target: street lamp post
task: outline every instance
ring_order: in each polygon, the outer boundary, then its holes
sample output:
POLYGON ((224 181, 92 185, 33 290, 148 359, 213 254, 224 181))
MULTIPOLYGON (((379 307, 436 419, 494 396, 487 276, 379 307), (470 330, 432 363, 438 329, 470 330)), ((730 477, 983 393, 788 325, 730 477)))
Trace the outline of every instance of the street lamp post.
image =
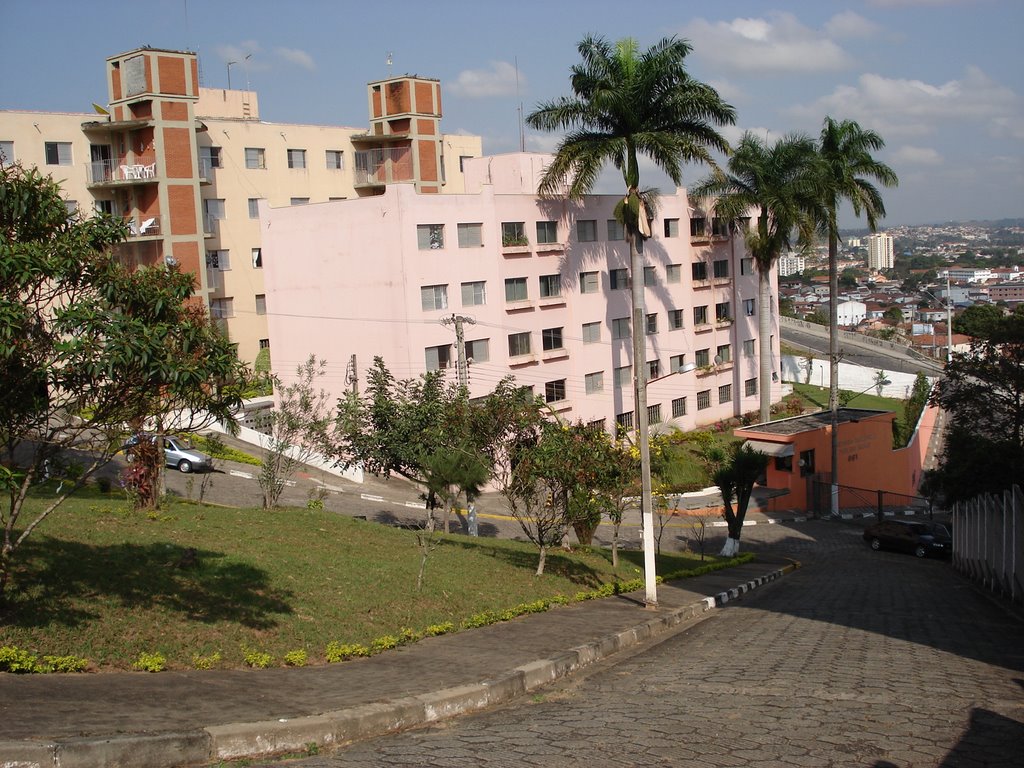
POLYGON ((228 61, 226 66, 227 70, 227 89, 231 91, 231 84, 230 67, 233 65, 239 63, 236 61, 228 61))

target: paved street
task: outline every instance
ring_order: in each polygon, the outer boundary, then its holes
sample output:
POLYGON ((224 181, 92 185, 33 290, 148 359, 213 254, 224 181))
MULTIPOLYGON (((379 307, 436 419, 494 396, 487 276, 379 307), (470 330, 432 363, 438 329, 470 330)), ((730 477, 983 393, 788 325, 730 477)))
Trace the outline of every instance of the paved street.
POLYGON ((328 755, 265 765, 313 768, 352 766, 698 766, 862 766, 876 768, 935 766, 1024 766, 1024 624, 955 575, 946 562, 867 550, 855 525, 811 521, 794 526, 759 526, 746 534, 751 548, 793 552, 806 566, 785 579, 676 632, 661 643, 516 704, 418 730, 360 743, 328 755))

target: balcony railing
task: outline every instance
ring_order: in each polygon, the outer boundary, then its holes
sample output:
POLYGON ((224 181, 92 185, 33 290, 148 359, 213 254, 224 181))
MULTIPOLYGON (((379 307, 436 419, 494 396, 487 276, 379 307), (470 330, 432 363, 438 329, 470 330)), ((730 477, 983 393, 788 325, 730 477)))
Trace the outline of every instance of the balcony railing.
POLYGON ((383 185, 390 182, 414 181, 414 172, 411 152, 409 147, 387 147, 355 152, 355 184, 360 185, 383 185))
POLYGON ((137 238, 159 236, 161 235, 161 224, 159 216, 139 216, 126 219, 126 222, 128 226, 130 238, 137 238))
POLYGON ((90 162, 87 167, 88 184, 92 185, 115 184, 137 182, 150 182, 156 179, 156 163, 148 164, 123 164, 113 160, 100 160, 90 162))
POLYGON ((219 224, 220 218, 208 215, 203 215, 203 231, 205 237, 217 237, 219 232, 219 224))

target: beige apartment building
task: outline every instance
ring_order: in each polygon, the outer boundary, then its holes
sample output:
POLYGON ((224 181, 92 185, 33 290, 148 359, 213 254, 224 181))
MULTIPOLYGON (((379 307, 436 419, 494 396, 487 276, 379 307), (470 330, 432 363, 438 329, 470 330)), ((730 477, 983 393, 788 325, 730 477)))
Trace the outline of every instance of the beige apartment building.
POLYGON ((463 160, 482 155, 481 137, 441 134, 441 86, 437 80, 405 75, 368 83, 369 128, 267 122, 260 119, 257 92, 201 88, 195 52, 140 48, 106 60, 109 105, 88 113, 0 110, 0 161, 37 167, 61 182, 69 209, 122 216, 129 224, 128 241, 120 247, 120 256, 133 265, 174 265, 195 274, 199 294, 208 302, 212 317, 222 320, 242 359, 252 363, 261 349, 269 347, 259 212, 260 202, 272 208, 311 204, 381 194, 389 183, 409 184, 422 194, 464 192, 463 160))

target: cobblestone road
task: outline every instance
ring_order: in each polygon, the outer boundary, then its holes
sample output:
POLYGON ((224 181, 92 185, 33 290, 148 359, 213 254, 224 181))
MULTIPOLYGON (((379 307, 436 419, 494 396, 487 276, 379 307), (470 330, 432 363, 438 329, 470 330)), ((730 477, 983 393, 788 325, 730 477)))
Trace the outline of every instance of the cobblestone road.
POLYGON ((956 576, 947 563, 867 550, 854 526, 821 522, 789 527, 761 526, 750 532, 751 546, 799 552, 805 568, 647 649, 520 703, 425 728, 353 745, 332 754, 268 765, 310 768, 353 766, 745 766, 763 768, 788 766, 957 767, 1024 765, 1024 624, 956 576))

